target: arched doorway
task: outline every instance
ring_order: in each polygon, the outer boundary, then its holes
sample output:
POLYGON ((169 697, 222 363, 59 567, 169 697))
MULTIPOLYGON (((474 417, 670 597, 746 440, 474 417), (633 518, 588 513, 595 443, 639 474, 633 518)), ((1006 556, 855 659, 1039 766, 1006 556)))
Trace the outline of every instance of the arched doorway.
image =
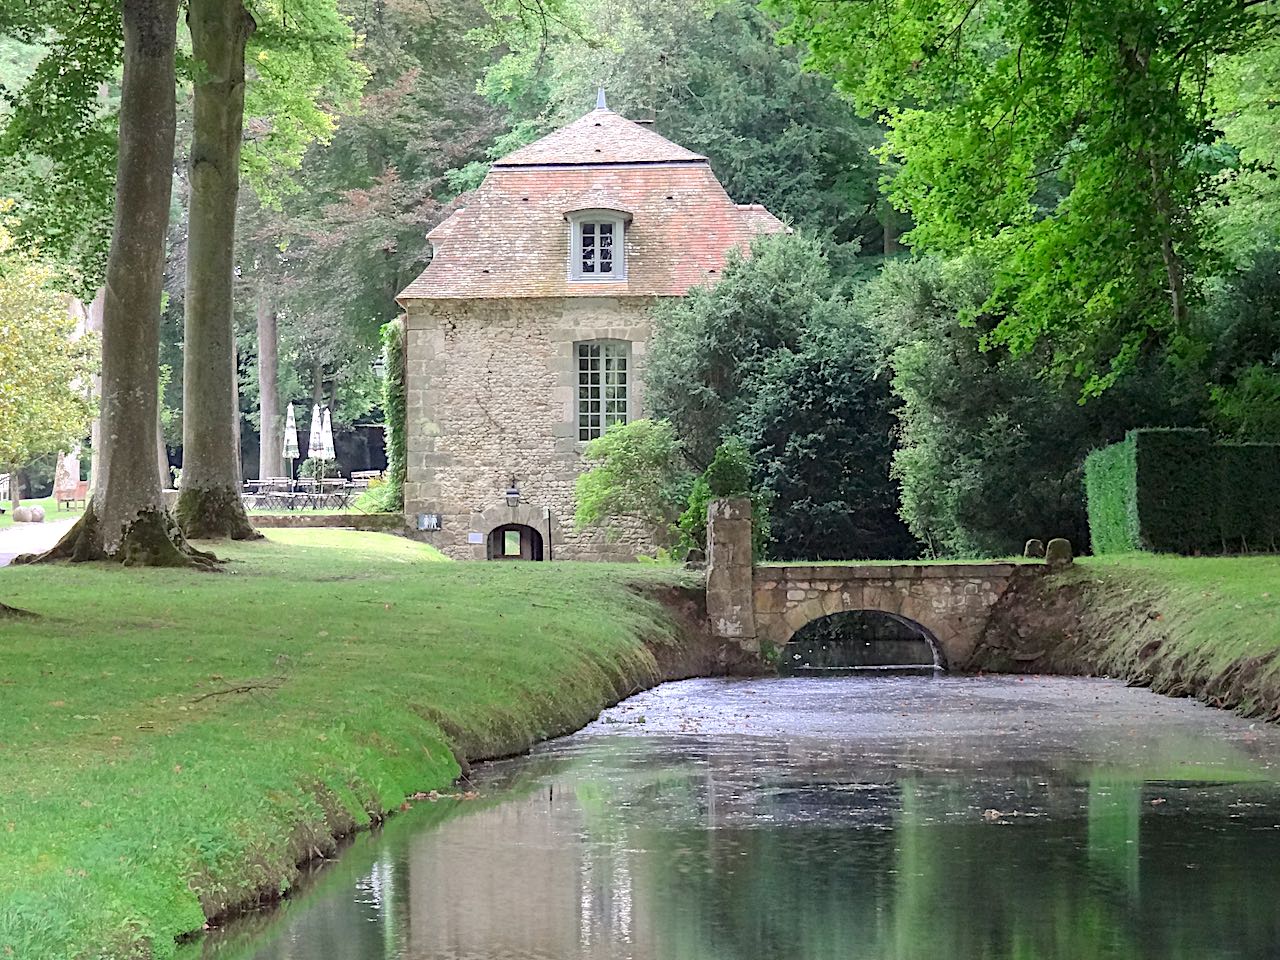
POLYGON ((779 672, 786 674, 850 673, 864 671, 909 670, 937 670, 946 667, 935 637, 922 625, 904 616, 877 610, 858 610, 819 617, 800 628, 783 648, 779 663, 779 672))
POLYGON ((487 540, 487 557, 491 560, 520 560, 539 561, 543 560, 543 539, 541 533, 534 527, 522 524, 506 524, 494 528, 489 534, 487 540))

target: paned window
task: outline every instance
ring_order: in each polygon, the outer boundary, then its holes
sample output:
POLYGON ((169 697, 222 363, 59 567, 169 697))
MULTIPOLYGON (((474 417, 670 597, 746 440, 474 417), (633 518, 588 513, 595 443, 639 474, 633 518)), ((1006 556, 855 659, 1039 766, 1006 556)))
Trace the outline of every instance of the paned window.
POLYGON ((586 277, 594 276, 607 277, 613 275, 614 255, 615 224, 611 222, 584 222, 580 224, 581 236, 581 254, 580 265, 581 273, 586 277))
POLYGON ((571 280, 596 281, 621 281, 626 279, 625 246, 626 216, 609 217, 598 210, 581 215, 575 214, 570 216, 571 259, 569 264, 571 280))
POLYGON ((577 392, 579 441, 587 441, 600 437, 612 424, 628 422, 628 380, 630 347, 628 343, 617 341, 592 341, 577 344, 578 387, 577 392))

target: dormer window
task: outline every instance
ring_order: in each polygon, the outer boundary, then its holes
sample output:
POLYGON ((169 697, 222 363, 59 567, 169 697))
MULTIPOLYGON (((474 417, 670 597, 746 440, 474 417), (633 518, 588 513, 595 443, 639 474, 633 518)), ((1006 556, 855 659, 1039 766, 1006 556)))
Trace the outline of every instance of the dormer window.
POLYGON ((602 277, 612 274, 614 265, 614 223, 610 221, 586 221, 579 224, 580 246, 580 270, 584 277, 595 274, 602 277))
POLYGON ((607 209, 588 209, 569 212, 568 216, 571 232, 570 280, 603 281, 622 280, 626 278, 625 246, 625 231, 630 215, 624 211, 607 209))

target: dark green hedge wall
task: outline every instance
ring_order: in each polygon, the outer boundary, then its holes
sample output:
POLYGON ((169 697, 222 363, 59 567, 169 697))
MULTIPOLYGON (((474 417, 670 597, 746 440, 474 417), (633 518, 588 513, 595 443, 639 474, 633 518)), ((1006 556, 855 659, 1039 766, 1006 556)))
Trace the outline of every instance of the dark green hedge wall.
POLYGON ((1211 553, 1274 552, 1280 544, 1280 444, 1214 444, 1207 430, 1154 430, 1132 430, 1123 441, 1093 452, 1086 462, 1086 496, 1094 553, 1111 553, 1137 549, 1188 554, 1211 553))

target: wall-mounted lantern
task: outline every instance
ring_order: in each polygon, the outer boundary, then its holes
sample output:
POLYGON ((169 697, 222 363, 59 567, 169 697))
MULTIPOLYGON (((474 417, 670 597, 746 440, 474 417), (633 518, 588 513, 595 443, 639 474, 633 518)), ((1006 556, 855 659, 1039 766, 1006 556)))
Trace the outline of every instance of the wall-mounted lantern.
POLYGON ((505 494, 506 502, 508 506, 513 508, 519 505, 521 495, 514 474, 510 479, 508 488, 505 494))

